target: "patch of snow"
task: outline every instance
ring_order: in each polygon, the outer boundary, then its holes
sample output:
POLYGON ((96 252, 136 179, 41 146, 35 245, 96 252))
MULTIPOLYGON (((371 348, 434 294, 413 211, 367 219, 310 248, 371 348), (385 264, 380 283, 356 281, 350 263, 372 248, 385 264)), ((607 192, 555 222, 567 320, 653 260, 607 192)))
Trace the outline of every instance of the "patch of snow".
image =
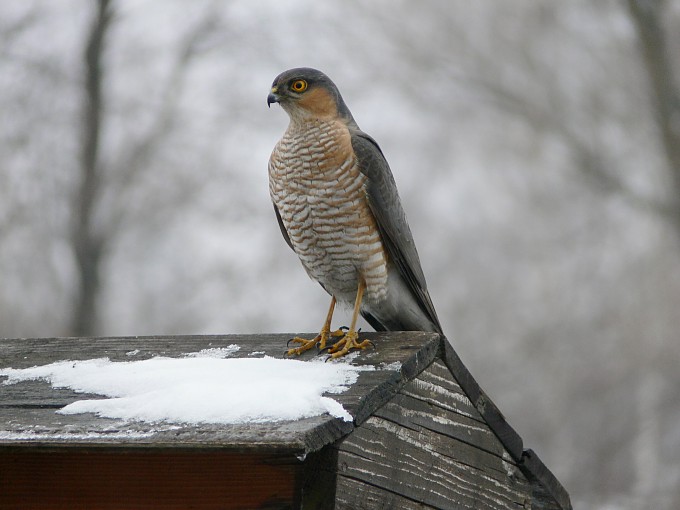
POLYGON ((193 353, 189 353, 184 356, 188 357, 206 357, 222 359, 230 356, 240 350, 240 345, 232 344, 228 346, 223 348, 212 348, 202 349, 201 351, 193 353))
POLYGON ((46 365, 23 369, 0 369, 0 375, 8 377, 2 384, 15 384, 29 380, 45 380, 56 388, 69 388, 77 392, 98 394, 109 398, 78 400, 57 411, 63 414, 94 413, 102 417, 149 422, 238 424, 295 420, 327 413, 350 422, 353 418, 338 402, 324 395, 343 393, 357 380, 360 371, 374 368, 354 366, 345 360, 341 362, 303 361, 268 357, 256 358, 224 358, 239 349, 237 345, 224 349, 206 349, 181 358, 155 357, 147 360, 116 362, 103 358, 80 361, 60 361, 46 365))

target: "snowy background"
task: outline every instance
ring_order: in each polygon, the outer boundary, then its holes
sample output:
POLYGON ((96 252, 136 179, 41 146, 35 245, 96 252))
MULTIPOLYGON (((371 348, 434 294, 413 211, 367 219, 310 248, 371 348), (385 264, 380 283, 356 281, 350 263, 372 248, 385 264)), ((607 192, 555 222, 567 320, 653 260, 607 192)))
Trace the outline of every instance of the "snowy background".
MULTIPOLYGON (((476 1, 209 1, 111 0, 101 19, 95 0, 22 1, 0 2, 0 337, 317 331, 329 302, 321 287, 310 281, 281 237, 268 196, 266 169, 269 153, 288 122, 280 107, 265 107, 272 78, 285 69, 304 65, 322 69, 336 82, 360 126, 379 141, 394 172, 440 318, 457 351, 518 432, 565 484, 577 509, 680 508, 680 154, 680 59, 680 2, 673 0, 476 1)), ((348 323, 347 311, 337 314, 337 326, 348 323)))

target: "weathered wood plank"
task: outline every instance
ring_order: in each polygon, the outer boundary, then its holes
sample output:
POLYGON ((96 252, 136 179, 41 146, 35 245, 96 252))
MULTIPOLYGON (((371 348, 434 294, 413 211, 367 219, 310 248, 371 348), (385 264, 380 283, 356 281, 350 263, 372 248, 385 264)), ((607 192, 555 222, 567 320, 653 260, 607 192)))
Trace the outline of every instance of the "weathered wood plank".
POLYGON ((46 445, 69 447, 90 445, 113 446, 123 447, 134 446, 155 448, 218 447, 234 450, 266 449, 273 451, 290 451, 300 455, 317 450, 347 434, 353 429, 353 424, 324 415, 293 421, 253 424, 237 424, 226 426, 218 424, 205 424, 194 426, 165 423, 155 423, 133 422, 95 417, 89 414, 63 415, 55 413, 53 409, 26 408, 22 409, 0 409, 0 449, 4 446, 35 446, 46 445))
POLYGON ((419 501, 437 508, 451 508, 451 502, 455 502, 454 508, 504 509, 516 505, 521 507, 531 494, 531 489, 525 479, 511 464, 507 464, 510 476, 499 476, 504 465, 499 458, 479 450, 475 453, 461 451, 465 444, 429 431, 415 432, 392 422, 372 416, 340 445, 338 460, 342 475, 356 479, 415 501, 419 501))
MULTIPOLYGON (((115 361, 129 361, 147 359, 156 356, 178 357, 188 353, 213 348, 224 348, 232 344, 240 347, 231 357, 248 357, 256 353, 283 359, 287 340, 294 336, 313 337, 312 333, 289 333, 285 334, 156 336, 125 337, 0 339, 0 367, 23 368, 45 364, 64 359, 80 360, 105 357, 115 361)), ((437 350, 439 337, 436 333, 414 332, 368 332, 361 335, 373 342, 377 348, 364 350, 353 362, 358 365, 372 365, 379 366, 399 362, 408 366, 412 363, 418 365, 417 360, 408 361, 424 349, 430 349, 433 341, 437 350)), ((317 356, 326 357, 313 349, 302 354, 298 359, 310 359, 317 356)))
POLYGON ((485 424, 478 422, 460 414, 449 412, 413 397, 400 394, 394 397, 390 402, 374 413, 374 416, 380 417, 414 430, 419 431, 425 429, 441 434, 488 452, 501 458, 505 451, 495 436, 485 424))
POLYGON ((4 385, 0 386, 0 408, 23 407, 32 407, 53 408, 58 409, 77 400, 95 398, 102 398, 101 396, 82 393, 77 393, 69 389, 58 389, 52 388, 46 392, 46 383, 43 381, 25 381, 19 384, 4 385))
MULTIPOLYGON (((445 363, 440 359, 436 359, 428 368, 428 370, 420 374, 419 379, 429 383, 434 386, 440 387, 446 391, 455 394, 461 394, 466 396, 463 390, 453 377, 445 363)), ((481 416, 477 415, 476 418, 481 420, 481 416)))
MULTIPOLYGON (((253 348, 251 352, 257 350, 272 352, 282 339, 279 335, 257 335, 256 339, 251 336, 249 341, 247 335, 208 335, 204 336, 162 336, 128 337, 68 338, 46 338, 0 339, 0 366, 11 366, 16 369, 46 364, 65 359, 74 360, 81 360, 106 357, 114 361, 130 361, 146 359, 156 356, 167 356, 176 357, 191 352, 196 352, 204 349, 226 347, 231 344, 248 343, 253 348)), ((279 348, 279 354, 283 350, 279 348)))
POLYGON ((335 510, 389 510, 393 509, 406 510, 428 510, 437 508, 426 504, 408 499, 400 495, 362 481, 340 474, 338 476, 336 501, 335 510))
POLYGON ((405 384, 401 390, 402 394, 421 399, 431 404, 452 412, 465 416, 484 424, 484 419, 462 389, 456 382, 446 366, 441 361, 437 360, 417 378, 405 384))
MULTIPOLYGON (((520 474, 517 467, 507 454, 503 456, 499 456, 480 448, 473 444, 469 444, 449 435, 445 435, 426 427, 417 426, 410 428, 401 423, 386 419, 379 416, 374 416, 367 422, 367 431, 376 435, 396 438, 411 445, 416 445, 435 456, 451 457, 457 461, 467 466, 484 472, 490 477, 503 481, 513 472, 513 476, 520 474)), ((358 434, 356 440, 347 442, 343 449, 358 455, 363 455, 367 452, 371 452, 375 455, 379 455, 380 449, 363 443, 370 435, 358 434)))
MULTIPOLYGON (((461 508, 467 506, 478 508, 505 508, 516 505, 523 505, 532 492, 529 484, 498 439, 486 424, 450 373, 447 366, 440 361, 435 361, 416 378, 406 383, 396 395, 339 444, 339 473, 342 477, 372 485, 377 493, 394 494, 412 501, 422 502, 437 508, 461 508)), ((358 503, 353 495, 346 495, 339 490, 339 498, 344 498, 349 505, 358 503)), ((364 508, 383 508, 369 505, 364 508)), ((339 488, 345 482, 339 480, 339 488)))
POLYGON ((405 426, 414 428, 423 427, 448 436, 503 458, 507 455, 506 451, 457 383, 443 362, 437 359, 415 379, 405 384, 399 393, 385 406, 375 413, 376 416, 385 417, 405 426))
MULTIPOLYGON (((148 446, 199 446, 210 442, 235 448, 257 448, 298 449, 301 454, 317 450, 350 432, 354 425, 326 415, 310 419, 287 422, 225 426, 207 424, 194 426, 159 424, 155 426, 100 418, 93 415, 59 415, 54 411, 78 399, 99 397, 95 395, 78 394, 70 390, 52 388, 43 381, 30 381, 0 387, 0 445, 34 441, 59 444, 136 444, 148 446)), ((0 367, 24 368, 64 360, 81 360, 106 357, 114 361, 135 361, 158 356, 177 357, 207 349, 221 349, 237 346, 229 356, 234 358, 266 355, 282 359, 289 334, 270 335, 229 335, 154 337, 25 339, 0 340, 0 367)), ((351 363, 371 369, 361 373, 358 381, 346 393, 329 395, 338 401, 354 416, 360 415, 361 420, 389 400, 413 374, 425 368, 440 350, 440 340, 438 334, 402 332, 398 333, 366 333, 378 348, 361 352, 351 363)), ((310 359, 318 355, 311 350, 299 359, 310 359)))

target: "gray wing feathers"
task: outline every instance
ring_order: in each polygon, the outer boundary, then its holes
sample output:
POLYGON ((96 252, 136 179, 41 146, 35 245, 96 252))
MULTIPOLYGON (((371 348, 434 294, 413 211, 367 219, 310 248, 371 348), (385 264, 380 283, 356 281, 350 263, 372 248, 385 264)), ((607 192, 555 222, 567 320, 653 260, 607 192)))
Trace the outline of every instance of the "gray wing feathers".
POLYGON ((274 203, 273 205, 278 223, 282 234, 286 242, 289 246, 290 248, 294 250, 294 249, 287 231, 284 225, 279 211, 276 205, 274 203))
POLYGON ((369 136, 359 130, 352 130, 352 145, 359 161, 360 170, 368 179, 367 190, 369 205, 377 223, 390 260, 395 264, 423 311, 441 333, 441 327, 428 291, 415 244, 402 207, 392 173, 382 152, 376 142, 369 136))

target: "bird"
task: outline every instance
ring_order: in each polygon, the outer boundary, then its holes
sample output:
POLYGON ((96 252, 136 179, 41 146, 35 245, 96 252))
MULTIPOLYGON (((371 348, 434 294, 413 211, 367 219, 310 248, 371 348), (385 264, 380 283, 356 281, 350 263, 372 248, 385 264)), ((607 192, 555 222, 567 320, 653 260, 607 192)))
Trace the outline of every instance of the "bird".
POLYGON ((318 335, 311 339, 295 337, 290 340, 300 345, 286 351, 289 356, 298 355, 316 346, 329 352, 331 358, 338 358, 353 350, 374 346, 369 340, 360 340, 356 327, 359 314, 377 331, 425 331, 442 333, 442 328, 431 299, 414 241, 399 196, 394 178, 383 152, 375 140, 360 129, 335 84, 326 74, 313 68, 301 67, 284 71, 275 78, 267 97, 268 107, 276 103, 287 113, 290 123, 271 153, 268 165, 269 189, 279 227, 286 242, 298 256, 305 270, 332 297, 328 312, 318 335), (331 324, 337 302, 353 306, 350 326, 332 331, 331 324))

